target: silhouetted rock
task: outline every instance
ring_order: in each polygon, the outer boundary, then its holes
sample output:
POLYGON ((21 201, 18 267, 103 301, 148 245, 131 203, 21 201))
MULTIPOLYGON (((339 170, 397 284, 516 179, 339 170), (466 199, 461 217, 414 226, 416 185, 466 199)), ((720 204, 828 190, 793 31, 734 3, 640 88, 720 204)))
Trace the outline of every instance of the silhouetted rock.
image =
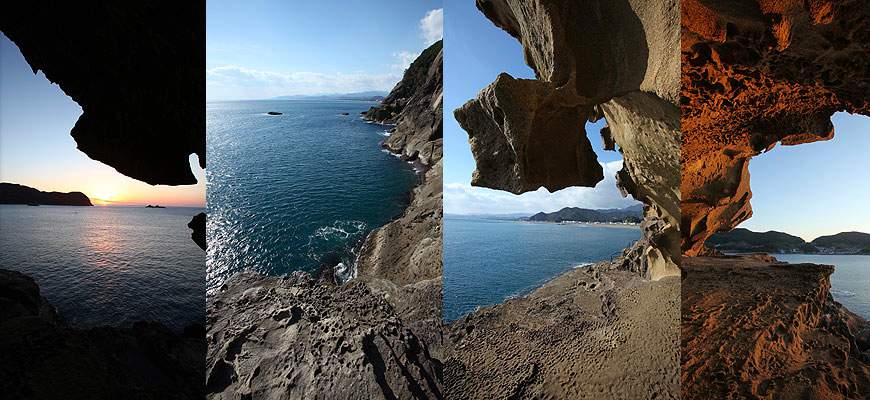
POLYGON ((191 221, 188 223, 188 227, 192 230, 191 236, 194 242, 200 247, 204 250, 206 250, 207 243, 206 242, 206 215, 203 211, 193 217, 191 221))
POLYGON ((167 399, 202 399, 204 395, 203 378, 205 374, 204 355, 206 348, 204 335, 194 335, 203 328, 190 327, 187 331, 191 334, 175 334, 159 323, 137 322, 130 328, 110 328, 74 329, 65 325, 54 309, 39 292, 39 288, 33 279, 21 273, 0 269, 0 374, 0 397, 12 399, 167 399))
POLYGON ((205 168, 205 115, 202 110, 205 93, 205 1, 172 2, 148 0, 119 4, 100 2, 11 2, 4 5, 0 18, 0 30, 16 44, 35 73, 41 70, 50 81, 58 84, 63 91, 82 107, 83 112, 70 132, 79 149, 90 157, 113 167, 123 174, 153 184, 195 184, 196 180, 190 168, 189 156, 196 152, 201 167, 205 168))
POLYGON ((0 183, 0 204, 17 204, 40 205, 90 206, 93 206, 89 198, 84 194, 80 192, 61 193, 59 192, 43 192, 27 186, 9 183, 0 183))

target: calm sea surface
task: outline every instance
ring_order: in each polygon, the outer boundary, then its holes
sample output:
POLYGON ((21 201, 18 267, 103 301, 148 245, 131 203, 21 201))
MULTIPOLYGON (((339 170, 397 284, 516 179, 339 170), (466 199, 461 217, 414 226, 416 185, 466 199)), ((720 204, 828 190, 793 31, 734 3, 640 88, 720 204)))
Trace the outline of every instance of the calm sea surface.
POLYGON ((835 271, 831 277, 831 293, 835 300, 839 302, 851 311, 865 318, 870 319, 870 256, 858 255, 814 255, 792 254, 773 254, 778 260, 793 263, 809 263, 831 265, 835 265, 835 271))
POLYGON ((358 245, 367 233, 401 214, 408 202, 409 192, 418 179, 410 165, 380 149, 387 126, 364 123, 359 114, 376 103, 357 101, 288 101, 213 102, 207 104, 208 198, 208 288, 213 291, 229 277, 242 270, 255 270, 264 274, 279 275, 297 270, 316 271, 323 265, 352 265, 358 245), (277 116, 265 115, 270 111, 283 112, 277 116))
POLYGON ((477 307, 500 303, 511 297, 525 295, 549 280, 572 268, 608 259, 641 237, 640 230, 634 227, 607 227, 573 224, 536 223, 453 216, 444 216, 444 273, 443 306, 444 320, 450 322, 472 311, 477 307))
POLYGON ((0 205, 0 268, 15 270, 32 276, 40 286, 42 292, 67 322, 76 327, 113 326, 125 327, 137 320, 160 321, 176 331, 192 323, 205 324, 205 253, 190 239, 191 231, 187 226, 193 215, 204 210, 192 208, 147 209, 143 207, 91 207, 0 205))

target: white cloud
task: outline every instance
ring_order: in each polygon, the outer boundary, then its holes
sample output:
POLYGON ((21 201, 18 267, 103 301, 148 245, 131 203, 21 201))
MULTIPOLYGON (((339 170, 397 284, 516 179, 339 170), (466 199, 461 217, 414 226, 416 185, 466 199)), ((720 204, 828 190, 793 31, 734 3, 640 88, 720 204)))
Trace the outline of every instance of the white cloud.
POLYGON ((552 212, 567 207, 578 207, 595 209, 610 208, 624 208, 637 203, 632 197, 623 198, 616 187, 615 176, 616 172, 622 168, 622 160, 603 163, 605 179, 597 184, 596 188, 576 187, 568 188, 552 193, 543 188, 520 195, 515 195, 507 192, 483 188, 473 187, 464 183, 445 183, 443 196, 444 210, 445 214, 496 214, 523 213, 552 212))
POLYGON ((405 71, 410 65, 419 55, 419 53, 417 53, 406 51, 400 51, 392 54, 396 59, 396 63, 390 66, 394 71, 405 71))
POLYGON ((401 72, 394 71, 380 74, 360 73, 280 72, 254 69, 235 65, 224 65, 207 70, 207 99, 261 99, 285 95, 298 95, 355 92, 374 90, 389 91, 401 78, 401 72))
POLYGON ((419 26, 421 33, 427 47, 428 46, 442 38, 443 34, 443 9, 435 9, 428 12, 421 20, 419 26))

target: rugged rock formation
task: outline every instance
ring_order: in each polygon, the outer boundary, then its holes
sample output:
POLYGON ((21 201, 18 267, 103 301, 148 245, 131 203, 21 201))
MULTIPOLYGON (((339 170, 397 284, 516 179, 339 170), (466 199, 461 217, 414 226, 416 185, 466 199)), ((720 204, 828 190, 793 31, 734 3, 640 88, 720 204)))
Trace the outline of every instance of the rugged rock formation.
POLYGON ((542 186, 552 191, 572 186, 593 186, 603 179, 601 167, 585 133, 584 123, 604 117, 609 124, 601 133, 605 141, 618 143, 624 158, 624 167, 617 177, 622 190, 645 204, 644 238, 632 254, 632 269, 651 279, 678 274, 679 240, 679 113, 677 99, 679 92, 677 43, 679 39, 677 1, 650 2, 637 0, 595 1, 581 4, 550 0, 477 0, 477 7, 493 22, 522 43, 528 64, 536 73, 537 80, 515 79, 503 73, 476 97, 455 112, 456 119, 467 132, 477 167, 471 184, 519 193, 534 190, 542 186))
POLYGON ((391 130, 390 135, 384 143, 385 147, 409 160, 418 160, 426 165, 433 166, 441 159, 443 139, 442 99, 443 81, 443 58, 442 41, 438 41, 422 52, 420 56, 406 70, 402 79, 379 106, 371 108, 363 117, 368 120, 388 124, 395 124, 395 128, 391 130))
POLYGON ((33 279, 17 272, 0 269, 0 373, 0 392, 3 398, 16 399, 114 399, 126 398, 151 399, 202 399, 205 387, 201 384, 205 370, 203 355, 206 350, 202 326, 189 328, 182 334, 173 333, 158 323, 138 322, 130 328, 98 328, 82 330, 67 327, 46 299, 40 295, 39 288, 33 279))
POLYGON ((201 167, 205 167, 205 121, 202 105, 205 94, 205 65, 203 51, 205 44, 205 1, 170 2, 149 0, 119 4, 99 2, 13 2, 5 5, 0 18, 0 30, 16 44, 34 71, 40 70, 83 108, 83 112, 71 133, 80 150, 92 158, 112 166, 125 175, 153 184, 194 184, 196 180, 189 166, 189 154, 197 153, 201 167))
POLYGON ((681 172, 683 252, 687 255, 705 254, 704 241, 717 231, 728 231, 751 216, 748 163, 751 158, 772 149, 776 144, 790 145, 832 139, 834 132, 830 117, 836 111, 869 114, 870 70, 870 3, 858 0, 798 0, 768 1, 686 0, 681 3, 683 33, 681 37, 682 65, 681 122, 683 132, 681 172))
POLYGON ((206 381, 208 397, 214 399, 264 398, 283 399, 420 398, 441 398, 439 363, 430 356, 425 345, 405 326, 391 304, 382 295, 373 293, 362 281, 338 287, 329 282, 312 280, 306 273, 298 272, 288 277, 264 277, 254 273, 244 273, 234 277, 208 300, 208 339, 209 344, 206 381))
POLYGON ((444 364, 446 398, 469 399, 679 399, 679 278, 670 277, 657 281, 648 281, 631 272, 618 270, 619 264, 602 263, 587 268, 575 269, 554 279, 525 297, 509 300, 502 304, 481 309, 452 323, 445 339, 450 350, 444 364))
POLYGON ((191 221, 188 223, 188 227, 192 230, 191 237, 194 242, 200 247, 204 250, 206 250, 207 243, 206 240, 206 215, 203 211, 193 217, 191 221))
POLYGON ((357 261, 357 280, 364 282, 375 292, 384 294, 400 316, 436 357, 440 355, 441 337, 442 239, 442 170, 443 136, 442 121, 443 55, 442 42, 438 41, 423 52, 410 66, 402 79, 380 105, 369 110, 364 118, 378 122, 397 124, 383 144, 387 149, 421 165, 426 169, 418 186, 413 190, 411 203, 401 217, 383 227, 376 229, 366 238, 357 261))
POLYGON ((0 204, 27 204, 50 205, 83 206, 92 206, 90 200, 84 193, 78 192, 63 193, 57 192, 43 192, 27 186, 9 183, 0 183, 0 204))
POLYGON ((777 263, 768 257, 743 256, 723 258, 692 257, 683 259, 681 340, 682 344, 682 399, 741 398, 784 399, 865 399, 870 397, 870 323, 850 313, 829 295, 831 266, 804 264, 793 265, 777 263))
POLYGON ((426 169, 409 206, 400 218, 374 231, 365 239, 357 261, 355 278, 339 287, 326 275, 318 281, 301 272, 283 278, 244 273, 234 277, 207 301, 209 348, 207 382, 208 397, 213 399, 246 398, 326 399, 345 398, 441 398, 441 313, 442 121, 442 49, 440 41, 424 52, 410 67, 402 80, 380 106, 367 111, 365 118, 376 122, 397 124, 383 146, 426 169))

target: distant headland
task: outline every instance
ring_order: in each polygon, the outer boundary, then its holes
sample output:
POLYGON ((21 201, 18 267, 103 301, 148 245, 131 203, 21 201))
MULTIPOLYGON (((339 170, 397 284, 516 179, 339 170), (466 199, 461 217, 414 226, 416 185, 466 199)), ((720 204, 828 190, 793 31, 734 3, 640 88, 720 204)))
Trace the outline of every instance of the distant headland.
POLYGON ((551 213, 540 212, 527 218, 519 218, 522 220, 537 222, 554 222, 558 223, 569 222, 594 223, 640 223, 643 219, 643 206, 639 204, 621 209, 589 209, 573 207, 566 207, 558 211, 551 213))
POLYGON ((753 252, 776 253, 821 254, 856 255, 870 255, 870 234, 859 232, 842 232, 834 235, 822 236, 808 242, 799 237, 776 231, 760 232, 755 232, 742 228, 738 228, 731 231, 717 233, 707 240, 706 245, 710 248, 725 252, 733 252, 746 253, 753 252))
POLYGON ((52 205, 77 206, 93 206, 90 200, 84 193, 78 192, 60 193, 62 192, 44 192, 37 189, 22 185, 2 182, 0 185, 0 204, 52 205))

